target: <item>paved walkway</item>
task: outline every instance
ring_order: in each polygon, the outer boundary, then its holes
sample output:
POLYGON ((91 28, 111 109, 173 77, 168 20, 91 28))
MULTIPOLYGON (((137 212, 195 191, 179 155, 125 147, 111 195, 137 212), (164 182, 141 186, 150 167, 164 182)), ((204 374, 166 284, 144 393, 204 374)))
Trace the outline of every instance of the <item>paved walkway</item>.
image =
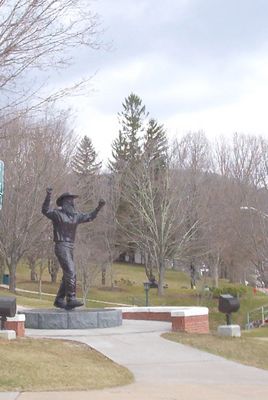
POLYGON ((92 400, 146 400, 150 399, 155 400, 256 400, 268 398, 268 371, 246 366, 179 344, 168 341, 160 337, 161 333, 170 330, 170 324, 163 322, 125 320, 122 327, 93 330, 67 330, 55 331, 27 330, 27 336, 42 336, 75 340, 88 344, 120 364, 125 366, 132 371, 135 377, 135 383, 123 387, 94 391, 82 392, 0 393, 0 400, 92 400))

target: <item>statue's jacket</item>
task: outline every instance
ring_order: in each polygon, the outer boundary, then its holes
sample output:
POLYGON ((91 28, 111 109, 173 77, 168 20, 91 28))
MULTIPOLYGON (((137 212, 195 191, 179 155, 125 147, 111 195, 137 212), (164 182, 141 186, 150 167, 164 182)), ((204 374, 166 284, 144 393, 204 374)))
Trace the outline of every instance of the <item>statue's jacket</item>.
POLYGON ((73 244, 75 240, 76 231, 78 224, 89 222, 95 219, 98 213, 99 209, 98 207, 93 211, 89 213, 76 212, 71 215, 66 214, 61 208, 50 209, 50 204, 51 196, 48 192, 42 206, 42 213, 53 222, 53 239, 55 243, 59 243, 63 242, 73 244))

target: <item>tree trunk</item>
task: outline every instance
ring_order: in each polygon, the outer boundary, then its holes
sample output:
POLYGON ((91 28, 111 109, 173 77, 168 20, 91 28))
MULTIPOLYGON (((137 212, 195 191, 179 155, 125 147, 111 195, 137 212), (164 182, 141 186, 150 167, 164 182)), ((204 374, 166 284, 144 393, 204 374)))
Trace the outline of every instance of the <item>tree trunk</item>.
POLYGON ((34 269, 31 269, 30 272, 30 279, 32 282, 36 282, 37 280, 37 275, 34 269))
POLYGON ((51 283, 56 283, 57 279, 57 275, 59 270, 59 266, 56 263, 54 259, 49 259, 48 262, 48 268, 51 279, 51 283))
POLYGON ((191 277, 190 281, 191 289, 196 289, 196 270, 195 266, 192 261, 190 265, 190 279, 191 277))
POLYGON ((163 296, 164 292, 164 287, 163 289, 164 284, 165 266, 165 261, 163 260, 161 260, 159 264, 159 272, 158 289, 158 296, 163 296))
POLYGON ((5 267, 5 263, 4 259, 0 254, 0 277, 1 275, 1 278, 4 273, 5 267))
POLYGON ((57 281, 57 277, 58 271, 54 270, 53 271, 51 274, 51 283, 56 283, 57 281))
POLYGON ((148 279, 150 281, 154 278, 152 262, 152 260, 150 256, 150 254, 148 254, 145 258, 145 272, 148 279))
POLYGON ((219 273, 220 257, 218 253, 217 257, 216 262, 213 266, 213 286, 217 288, 219 287, 219 273))
POLYGON ((231 260, 229 270, 229 275, 228 277, 231 283, 235 283, 236 279, 235 278, 235 266, 233 260, 231 260))
POLYGON ((17 261, 15 256, 13 255, 12 254, 10 261, 10 263, 7 263, 9 271, 9 291, 14 292, 15 292, 16 288, 16 273, 17 261))
POLYGON ((106 270, 102 270, 102 281, 101 279, 102 286, 105 286, 106 282, 106 270))
POLYGON ((83 302, 86 308, 87 305, 87 295, 84 293, 83 292, 82 299, 83 302))
POLYGON ((41 275, 38 281, 38 287, 39 299, 41 299, 42 295, 42 278, 41 275))
POLYGON ((36 265, 35 260, 31 259, 29 259, 30 276, 30 278, 32 282, 36 282, 37 280, 37 274, 35 270, 36 265))
POLYGON ((219 267, 218 263, 214 265, 213 272, 213 286, 217 288, 219 287, 219 267))

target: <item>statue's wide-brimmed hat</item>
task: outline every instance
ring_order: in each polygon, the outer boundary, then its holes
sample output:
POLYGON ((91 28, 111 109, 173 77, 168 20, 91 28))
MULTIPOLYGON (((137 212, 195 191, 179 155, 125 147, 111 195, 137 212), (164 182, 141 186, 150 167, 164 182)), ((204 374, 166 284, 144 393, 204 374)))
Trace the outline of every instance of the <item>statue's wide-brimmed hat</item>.
POLYGON ((63 193, 61 196, 59 196, 56 201, 57 206, 61 206, 62 202, 64 198, 77 198, 80 196, 72 194, 68 192, 63 193))

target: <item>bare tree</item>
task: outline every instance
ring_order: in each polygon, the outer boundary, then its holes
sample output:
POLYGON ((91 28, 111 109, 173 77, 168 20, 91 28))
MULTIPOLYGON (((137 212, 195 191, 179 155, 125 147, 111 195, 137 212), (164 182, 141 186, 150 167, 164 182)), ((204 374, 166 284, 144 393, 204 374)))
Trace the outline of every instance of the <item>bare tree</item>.
POLYGON ((128 177, 122 196, 128 204, 127 223, 123 224, 121 228, 127 227, 125 234, 131 242, 135 243, 138 248, 151 259, 156 268, 158 280, 158 291, 159 295, 163 294, 164 279, 167 259, 173 259, 180 256, 182 250, 187 244, 197 225, 197 221, 188 229, 186 225, 186 217, 183 206, 185 199, 185 189, 183 181, 178 179, 178 169, 171 168, 171 164, 167 159, 167 164, 159 173, 157 161, 149 164, 145 153, 141 162, 136 165, 134 169, 128 170, 128 177))
POLYGON ((14 291, 16 286, 16 269, 18 261, 35 245, 46 228, 46 224, 43 220, 40 209, 43 199, 44 188, 50 183, 56 187, 61 187, 68 174, 68 162, 69 156, 68 151, 69 142, 66 124, 66 117, 61 116, 40 121, 31 121, 27 119, 16 120, 5 129, 13 133, 1 142, 3 152, 1 157, 5 163, 5 187, 4 202, 0 217, 0 250, 8 267, 10 275, 10 290, 14 291))
MULTIPOLYGON (((119 194, 112 175, 104 173, 95 178, 95 185, 92 193, 91 200, 93 204, 98 202, 99 198, 104 198, 106 202, 105 206, 98 216, 91 225, 82 226, 78 233, 76 256, 78 272, 78 278, 80 279, 84 301, 87 297, 92 284, 96 284, 96 280, 101 277, 101 282, 103 286, 107 284, 106 277, 108 270, 112 275, 112 265, 119 253, 119 248, 116 242, 116 223, 115 218, 116 208, 119 202, 119 194)), ((88 204, 88 196, 84 199, 88 204)), ((84 203, 83 208, 88 207, 84 203)))
MULTIPOLYGON (((106 273, 108 270, 112 276, 112 268, 114 260, 116 260, 120 254, 121 248, 117 240, 117 228, 116 217, 118 209, 120 202, 120 197, 121 193, 120 188, 120 179, 118 175, 111 174, 107 173, 103 173, 101 179, 100 196, 106 200, 106 205, 104 209, 101 217, 98 222, 99 222, 99 230, 100 234, 102 251, 105 256, 101 267, 102 271, 102 285, 106 285, 106 273)), ((111 286, 113 283, 111 279, 111 286)))
POLYGON ((209 263, 213 271, 216 285, 220 275, 235 281, 244 279, 246 270, 253 264, 259 264, 260 257, 257 253, 260 249, 260 226, 258 227, 255 220, 246 219, 240 208, 250 205, 258 207, 264 175, 264 164, 262 156, 262 150, 264 143, 263 139, 252 136, 234 134, 232 143, 222 139, 216 144, 213 162, 214 172, 211 176, 206 188, 209 195, 209 200, 207 204, 207 210, 203 209, 208 228, 206 234, 208 240, 207 244, 209 251, 209 263))
POLYGON ((77 267, 78 278, 80 282, 81 286, 83 301, 86 305, 86 303, 90 289, 96 282, 97 278, 101 272, 100 265, 100 261, 101 255, 100 248, 93 243, 92 240, 89 243, 85 235, 78 235, 78 239, 77 243, 75 256, 77 267))
POLYGON ((195 229, 189 241, 187 248, 183 255, 182 260, 188 267, 190 273, 191 285, 192 289, 196 287, 196 280, 199 266, 202 264, 207 253, 205 237, 205 233, 207 229, 207 224, 203 217, 203 208, 206 207, 207 199, 206 183, 211 169, 211 147, 204 133, 202 132, 187 133, 180 141, 175 144, 175 156, 179 172, 183 177, 185 184, 185 193, 187 200, 185 207, 186 223, 189 231, 193 225, 195 229))
MULTIPOLYGON (((74 60, 70 50, 83 46, 96 49, 101 45, 98 36, 98 17, 92 11, 88 1, 84 0, 0 0, 0 86, 1 94, 0 111, 7 116, 10 112, 10 117, 14 116, 13 112, 15 106, 26 110, 50 100, 54 100, 69 93, 68 89, 64 89, 57 92, 44 94, 41 98, 40 89, 47 83, 43 80, 46 71, 65 67, 71 64, 74 60), (39 76, 37 84, 35 81, 35 73, 38 69, 44 71, 39 76)), ((80 86, 77 82, 74 87, 80 86)))

